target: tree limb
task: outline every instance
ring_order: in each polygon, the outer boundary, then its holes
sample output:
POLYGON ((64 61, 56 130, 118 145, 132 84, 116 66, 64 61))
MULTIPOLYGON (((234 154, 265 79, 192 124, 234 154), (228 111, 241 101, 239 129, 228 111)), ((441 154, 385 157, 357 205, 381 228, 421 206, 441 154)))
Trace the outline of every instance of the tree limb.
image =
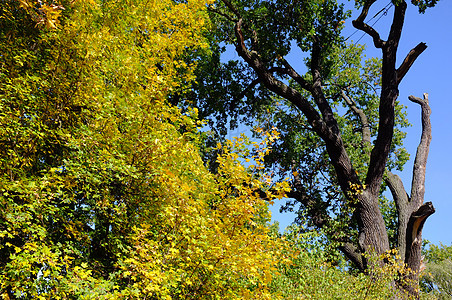
MULTIPOLYGON (((407 225, 406 248, 405 262, 408 268, 414 271, 408 274, 408 279, 414 282, 418 282, 419 278, 421 259, 422 233, 423 226, 427 218, 435 212, 435 209, 430 201, 421 206, 411 214, 409 221, 407 225)), ((405 285, 405 288, 408 292, 416 297, 418 294, 416 287, 411 284, 405 285)))
POLYGON ((219 15, 234 23, 238 20, 233 18, 227 14, 220 11, 210 6, 207 6, 207 10, 214 13, 219 15))
POLYGON ((389 188, 393 197, 393 199, 397 209, 398 217, 397 235, 398 237, 397 244, 400 256, 403 258, 405 257, 406 249, 406 230, 410 215, 411 211, 409 203, 410 201, 409 197, 399 176, 388 171, 385 181, 389 188))
POLYGON ((414 48, 409 52, 400 66, 397 70, 397 84, 399 84, 411 67, 419 55, 427 48, 426 44, 421 42, 414 48))
POLYGON ((375 0, 369 0, 371 1, 366 1, 361 12, 361 13, 356 20, 352 21, 352 25, 356 28, 363 31, 372 37, 374 44, 376 48, 382 48, 385 46, 386 42, 380 38, 380 36, 378 32, 372 27, 364 22, 364 21, 368 14, 370 7, 377 1, 375 0))
POLYGON ((339 250, 344 253, 345 256, 352 261, 357 268, 362 272, 366 270, 365 260, 363 260, 362 252, 353 244, 348 242, 346 242, 339 246, 339 250))
POLYGON ((312 48, 311 65, 311 73, 313 77, 313 81, 311 93, 321 113, 322 113, 323 119, 332 132, 337 135, 340 135, 340 130, 330 105, 325 96, 322 89, 322 80, 320 72, 320 68, 321 50, 319 38, 316 36, 314 36, 314 40, 312 48))
POLYGON ((430 118, 431 110, 428 101, 428 94, 424 92, 423 99, 418 98, 413 96, 409 96, 409 100, 416 103, 420 104, 421 108, 422 131, 421 138, 417 151, 413 168, 413 174, 411 196, 414 207, 419 207, 423 203, 425 190, 425 177, 426 167, 429 150, 430 143, 432 138, 431 131, 431 125, 430 118))
POLYGON ((323 121, 319 114, 311 104, 297 91, 274 77, 271 70, 266 67, 264 63, 259 57, 256 52, 250 51, 246 47, 242 31, 242 27, 243 19, 239 19, 235 26, 235 32, 237 40, 236 45, 236 51, 245 61, 248 65, 252 67, 266 87, 273 92, 287 99, 295 105, 306 116, 308 121, 316 132, 322 137, 327 138, 331 138, 332 134, 329 129, 323 121))
POLYGON ((427 218, 435 212, 435 208, 433 207, 432 202, 427 202, 421 206, 415 211, 411 214, 407 229, 407 233, 412 233, 407 235, 408 246, 418 241, 419 234, 421 233, 423 226, 427 218))
POLYGON ((304 89, 310 92, 312 91, 312 85, 309 84, 302 76, 297 73, 287 61, 283 58, 281 58, 281 60, 283 64, 286 69, 288 75, 293 79, 304 89))
POLYGON ((374 195, 378 194, 385 170, 389 154, 391 147, 394 130, 395 120, 394 105, 399 93, 397 79, 397 74, 395 66, 396 62, 396 57, 399 41, 405 17, 405 13, 407 5, 405 1, 401 1, 395 7, 393 19, 388 40, 382 50, 383 54, 382 71, 382 91, 380 97, 378 134, 371 155, 366 181, 370 191, 374 195))
POLYGON ((221 0, 236 16, 238 19, 242 19, 240 12, 236 9, 236 7, 232 5, 232 3, 228 0, 221 0))
POLYGON ((354 101, 341 89, 341 95, 344 100, 353 112, 360 120, 362 128, 361 130, 362 138, 362 145, 365 149, 370 148, 371 144, 371 138, 370 125, 366 116, 363 110, 359 109, 356 105, 356 102, 354 101))
POLYGON ((256 86, 261 82, 261 80, 260 78, 256 78, 236 97, 235 98, 236 102, 237 101, 243 98, 246 94, 248 92, 256 86))
POLYGON ((398 2, 400 3, 395 4, 394 14, 393 15, 393 19, 388 38, 388 46, 392 47, 397 48, 401 35, 405 18, 406 8, 407 10, 407 4, 405 0, 402 0, 398 2))

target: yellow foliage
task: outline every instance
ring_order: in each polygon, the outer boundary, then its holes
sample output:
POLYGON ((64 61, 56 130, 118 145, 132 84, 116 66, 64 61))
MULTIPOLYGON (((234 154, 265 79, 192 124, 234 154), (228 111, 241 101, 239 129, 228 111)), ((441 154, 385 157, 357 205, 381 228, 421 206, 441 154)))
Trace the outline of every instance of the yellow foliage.
POLYGON ((195 109, 184 112, 167 104, 166 99, 174 91, 183 92, 194 79, 195 52, 206 51, 207 44, 202 35, 208 24, 205 17, 206 1, 193 0, 178 4, 171 0, 131 1, 71 1, 60 7, 53 2, 23 0, 15 3, 22 8, 7 11, 19 20, 24 9, 32 18, 33 24, 20 23, 31 36, 24 37, 20 31, 7 31, 14 38, 2 40, 3 61, 0 79, 4 94, 0 104, 1 142, 6 141, 1 150, 1 205, 0 250, 3 261, 0 267, 0 291, 3 295, 14 294, 30 298, 122 299, 151 297, 155 299, 265 299, 270 297, 267 287, 279 258, 280 241, 271 238, 266 224, 270 217, 267 206, 276 197, 283 197, 287 183, 271 186, 271 180, 263 171, 263 158, 278 135, 276 129, 264 134, 263 142, 253 145, 253 156, 242 155, 248 147, 243 137, 222 146, 218 174, 211 174, 202 163, 197 145, 199 123, 195 109), (247 167, 241 164, 247 160, 254 165, 247 167), (38 4, 38 16, 33 15, 38 4))
POLYGON ((59 20, 61 13, 65 8, 59 4, 55 1, 37 0, 19 0, 19 7, 25 10, 31 17, 34 21, 38 27, 44 27, 48 29, 55 29, 59 24, 59 20))

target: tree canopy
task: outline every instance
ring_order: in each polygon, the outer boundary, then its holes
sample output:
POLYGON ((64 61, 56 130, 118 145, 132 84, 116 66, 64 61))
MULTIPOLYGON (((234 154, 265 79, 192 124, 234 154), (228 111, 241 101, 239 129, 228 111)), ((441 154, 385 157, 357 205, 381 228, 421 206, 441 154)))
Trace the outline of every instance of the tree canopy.
MULTIPOLYGON (((325 229, 330 241, 362 271, 368 269, 368 262, 363 253, 374 252, 381 254, 397 246, 404 261, 414 271, 413 280, 417 280, 420 262, 421 234, 425 219, 434 212, 432 203, 423 203, 425 169, 431 137, 430 112, 427 93, 423 99, 410 95, 411 101, 420 105, 423 129, 414 165, 412 191, 407 193, 398 177, 391 170, 401 170, 409 155, 403 148, 403 127, 408 125, 402 106, 398 102, 398 86, 417 58, 427 47, 422 41, 408 53, 399 53, 398 49, 407 7, 406 1, 392 1, 392 23, 387 33, 381 33, 367 23, 370 9, 375 7, 379 1, 354 1, 359 13, 352 25, 371 37, 375 48, 381 51, 380 59, 363 59, 361 46, 347 43, 341 33, 344 21, 349 15, 340 1, 239 1, 221 0, 208 7, 216 29, 219 53, 225 45, 231 45, 240 60, 223 64, 218 54, 209 64, 211 77, 202 77, 205 81, 199 84, 199 91, 195 96, 202 115, 214 115, 212 125, 220 126, 219 133, 228 122, 233 125, 241 118, 247 118, 247 123, 258 127, 274 126, 281 130, 281 138, 275 151, 266 157, 267 166, 283 178, 290 175, 292 190, 289 194, 288 209, 299 206, 299 218, 315 228, 325 229), (297 69, 298 65, 291 64, 286 57, 294 48, 299 54, 299 60, 305 62, 305 68, 297 69), (385 199, 382 193, 388 186, 394 199, 385 199), (397 55, 404 57, 400 64, 395 63, 397 55), (215 92, 222 89, 224 97, 217 98, 221 93, 215 92)), ((435 5, 437 1, 411 1, 422 12, 435 5)), ((416 289, 408 287, 415 296, 416 289)))
MULTIPOLYGON (((48 3, 39 1, 8 1, 1 9, 1 104, 0 123, 1 163, 0 292, 5 299, 60 298, 136 298, 169 299, 266 298, 273 267, 280 258, 278 254, 279 242, 269 235, 267 202, 253 192, 251 187, 267 190, 268 180, 261 167, 258 153, 267 151, 265 142, 256 146, 254 167, 245 168, 239 162, 241 140, 221 146, 218 174, 212 174, 204 166, 199 154, 200 126, 195 108, 184 112, 166 102, 168 96, 174 89, 183 90, 193 80, 196 54, 206 51, 207 45, 202 35, 208 25, 204 10, 206 2, 194 0, 183 4, 170 1, 104 1, 48 3)), ((267 200, 282 196, 286 185, 281 183, 279 192, 267 192, 267 200)))

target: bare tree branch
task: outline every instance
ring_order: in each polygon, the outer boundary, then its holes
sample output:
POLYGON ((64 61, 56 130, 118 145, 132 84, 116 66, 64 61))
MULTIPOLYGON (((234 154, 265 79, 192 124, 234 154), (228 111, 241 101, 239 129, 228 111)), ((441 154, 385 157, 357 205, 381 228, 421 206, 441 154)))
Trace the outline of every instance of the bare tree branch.
MULTIPOLYGON (((435 212, 435 209, 430 201, 421 206, 411 214, 409 221, 407 225, 406 245, 406 249, 405 262, 408 268, 414 271, 408 275, 408 279, 414 282, 418 282, 419 278, 421 259, 422 233, 422 229, 427 218, 435 212)), ((404 287, 411 295, 418 296, 418 291, 415 285, 409 283, 408 287, 406 284, 404 287)))
POLYGON ((431 131, 431 125, 430 118, 431 110, 428 101, 428 94, 424 92, 423 99, 412 96, 409 96, 409 100, 413 102, 417 103, 421 105, 421 110, 422 130, 421 139, 417 151, 413 168, 413 174, 411 196, 414 207, 419 207, 423 203, 425 190, 425 177, 426 167, 429 150, 430 143, 432 138, 431 131))
POLYGON ((220 11, 216 9, 211 6, 207 6, 207 10, 209 10, 209 11, 219 15, 234 23, 238 22, 237 21, 237 19, 235 19, 227 14, 220 11))
POLYGON ((399 84, 411 67, 419 55, 427 48, 426 44, 421 42, 414 48, 409 52, 400 66, 397 70, 397 83, 399 84))
POLYGON ((412 234, 407 234, 407 241, 408 241, 407 245, 408 247, 415 243, 420 243, 419 237, 422 230, 423 225, 427 218, 435 212, 432 202, 427 202, 421 206, 415 211, 411 214, 409 222, 407 228, 407 232, 412 234))
POLYGON ((405 18, 406 8, 407 10, 407 4, 405 0, 401 0, 396 4, 395 5, 392 24, 390 30, 388 38, 388 40, 385 46, 397 48, 401 35, 405 18))
POLYGON ((377 1, 375 0, 369 0, 371 1, 366 1, 360 14, 357 19, 352 22, 353 26, 358 29, 363 31, 372 37, 374 44, 376 48, 382 48, 384 47, 386 42, 381 39, 379 33, 372 27, 364 22, 364 21, 368 14, 370 7, 377 1))
POLYGON ((371 138, 370 125, 366 116, 363 110, 359 109, 356 105, 356 102, 354 101, 341 89, 341 95, 344 100, 353 112, 360 120, 362 128, 361 127, 362 139, 362 144, 364 148, 365 149, 370 148, 371 144, 371 138))

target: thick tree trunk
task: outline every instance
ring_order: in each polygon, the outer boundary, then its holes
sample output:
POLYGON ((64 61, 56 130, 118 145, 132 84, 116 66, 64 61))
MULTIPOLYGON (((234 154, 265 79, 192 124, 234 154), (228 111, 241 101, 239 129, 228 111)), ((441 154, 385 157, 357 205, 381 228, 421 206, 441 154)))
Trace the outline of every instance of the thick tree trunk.
MULTIPOLYGON (((371 152, 369 166, 365 182, 367 187, 360 200, 360 204, 358 212, 358 217, 361 222, 361 229, 359 241, 365 245, 366 252, 370 250, 380 254, 389 250, 389 242, 385 224, 380 211, 378 198, 392 141, 394 129, 394 105, 399 93, 398 88, 398 82, 396 66, 396 56, 399 42, 403 26, 407 4, 403 1, 396 6, 394 12, 393 21, 387 41, 382 40, 378 32, 373 28, 364 22, 371 7, 375 1, 367 1, 364 5, 361 13, 353 23, 356 28, 365 32, 371 36, 374 42, 375 47, 382 49, 382 91, 380 97, 378 134, 373 148, 371 152)), ((363 142, 365 132, 363 130, 363 142)))
MULTIPOLYGON (((408 277, 408 281, 402 284, 403 288, 415 297, 419 298, 418 285, 422 240, 421 235, 423 225, 427 217, 434 213, 434 209, 431 203, 423 204, 425 175, 426 164, 431 137, 430 110, 428 103, 428 95, 424 93, 424 99, 409 96, 410 100, 421 105, 422 113, 422 132, 421 141, 418 148, 414 165, 411 198, 406 192, 400 179, 395 174, 389 174, 386 179, 394 198, 398 212, 398 244, 402 257, 408 268, 412 270, 408 277)), ((380 121, 378 135, 371 157, 368 176, 365 183, 370 185, 370 191, 374 193, 379 186, 381 171, 384 166, 388 154, 387 149, 391 145, 394 122, 394 103, 398 95, 398 86, 416 59, 426 48, 425 43, 420 43, 408 53, 399 68, 395 70, 396 55, 405 15, 407 5, 405 1, 401 1, 395 6, 393 21, 387 41, 382 40, 378 32, 364 22, 370 8, 376 0, 365 1, 361 14, 353 23, 355 27, 369 34, 373 39, 375 47, 382 49, 383 56, 382 77, 382 91, 380 101, 380 121)))
POLYGON ((360 200, 358 210, 360 232, 359 235, 359 245, 363 252, 370 252, 378 254, 384 253, 386 251, 390 250, 388 236, 384 220, 379 207, 379 201, 378 196, 371 193, 367 190, 364 190, 362 194, 359 198, 360 200))

